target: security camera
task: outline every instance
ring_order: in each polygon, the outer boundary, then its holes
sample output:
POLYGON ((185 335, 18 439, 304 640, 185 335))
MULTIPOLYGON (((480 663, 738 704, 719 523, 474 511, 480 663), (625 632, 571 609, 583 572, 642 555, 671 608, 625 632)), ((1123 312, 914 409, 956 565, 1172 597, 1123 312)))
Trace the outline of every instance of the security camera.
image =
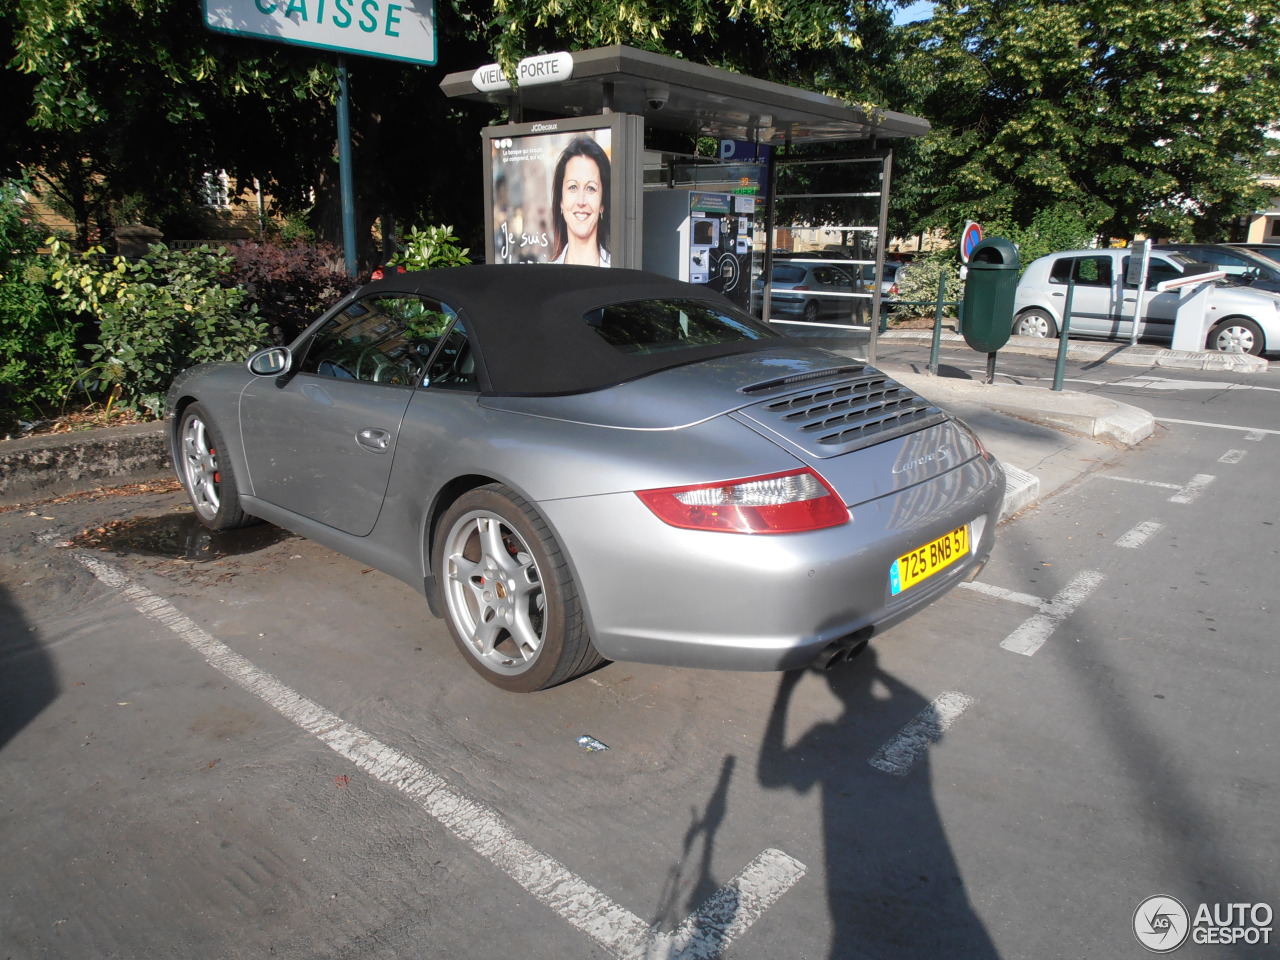
POLYGON ((646 89, 645 93, 646 99, 649 107, 654 110, 661 110, 667 104, 669 97, 669 89, 666 87, 654 87, 646 89))

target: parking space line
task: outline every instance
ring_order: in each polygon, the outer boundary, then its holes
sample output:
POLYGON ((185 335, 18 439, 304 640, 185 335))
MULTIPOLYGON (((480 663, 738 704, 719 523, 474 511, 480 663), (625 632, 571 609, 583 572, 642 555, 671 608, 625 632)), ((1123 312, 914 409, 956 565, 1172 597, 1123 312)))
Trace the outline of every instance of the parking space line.
POLYGON ((766 849, 671 934, 662 933, 548 856, 517 837, 507 823, 483 805, 453 790, 443 779, 410 756, 382 742, 294 690, 206 632, 167 601, 138 584, 120 570, 87 553, 75 552, 72 556, 104 584, 120 592, 139 613, 169 629, 219 671, 375 779, 409 797, 441 825, 506 874, 572 926, 586 934, 620 960, 712 960, 804 875, 806 866, 779 850, 766 849))
POLYGON ((1046 602, 1040 597, 1024 593, 1020 593, 980 581, 962 582, 959 587, 981 593, 1000 599, 1009 601, 1032 607, 1039 607, 1046 602))
POLYGON ((1143 521, 1124 534, 1115 541, 1116 546, 1131 549, 1139 548, 1149 539, 1163 529, 1163 524, 1157 521, 1143 521))
POLYGON ((1157 422, 1232 430, 1246 432, 1246 439, 1260 439, 1264 435, 1280 435, 1280 430, 1263 428, 1186 420, 1160 417, 1156 417, 1157 422))
POLYGON ((1247 451, 1243 450, 1231 449, 1222 455, 1217 461, 1225 464, 1235 464, 1240 462, 1247 455, 1247 451))
POLYGON ((1043 604, 1038 613, 1029 618, 1000 643, 1001 648, 1027 656, 1034 655, 1052 634, 1059 624, 1079 606, 1105 578, 1104 574, 1094 571, 1085 571, 1074 578, 1048 602, 1043 604))
POLYGON ((1200 474, 1193 477, 1191 481, 1176 494, 1169 498, 1169 502, 1181 504, 1189 504, 1195 501, 1216 478, 1211 475, 1200 474))
POLYGON ((1217 477, 1211 475, 1197 474, 1186 485, 1159 481, 1108 475, 1104 478, 1121 482, 1177 491, 1174 495, 1169 498, 1170 503, 1188 504, 1194 502, 1217 477))
POLYGON ((1105 478, 1117 481, 1139 485, 1143 485, 1179 491, 1184 489, 1183 485, 1172 483, 1158 481, 1107 475, 1105 478))
POLYGON ((877 750, 868 761, 872 767, 894 776, 905 776, 924 755, 930 745, 939 742, 943 735, 976 700, 958 691, 948 691, 940 695, 924 708, 893 737, 877 750))

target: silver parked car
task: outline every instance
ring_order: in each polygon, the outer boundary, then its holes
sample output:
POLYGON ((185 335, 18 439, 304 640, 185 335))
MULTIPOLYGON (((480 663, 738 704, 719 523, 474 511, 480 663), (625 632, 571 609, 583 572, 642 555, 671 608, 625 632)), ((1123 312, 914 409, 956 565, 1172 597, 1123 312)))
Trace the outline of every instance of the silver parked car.
POLYGON ((863 322, 870 309, 869 287, 860 280, 857 265, 838 265, 831 262, 789 259, 773 263, 770 290, 770 311, 773 319, 795 319, 810 323, 829 321, 847 324, 863 322))
POLYGON ((501 688, 526 692, 565 681, 608 659, 747 670, 783 670, 843 657, 976 573, 991 550, 1005 481, 1001 469, 964 425, 872 367, 787 338, 706 289, 636 271, 548 265, 494 265, 402 274, 368 284, 344 298, 289 346, 257 351, 246 363, 203 364, 179 375, 168 394, 169 439, 176 468, 202 522, 217 530, 264 519, 316 540, 422 590, 472 667, 501 688))
MULTIPOLYGON (((1132 334, 1139 293, 1136 286, 1125 281, 1130 258, 1128 249, 1099 249, 1058 252, 1032 261, 1020 279, 1015 296, 1013 333, 1020 336, 1056 337, 1061 329, 1069 278, 1074 278, 1070 333, 1126 339, 1132 334)), ((1213 287, 1208 293, 1208 311, 1211 322, 1204 349, 1255 354, 1280 348, 1280 295, 1245 287, 1227 285, 1213 287)), ((1185 275, 1199 261, 1183 253, 1156 249, 1151 254, 1146 287, 1142 292, 1142 320, 1138 326, 1138 336, 1171 342, 1180 295, 1176 292, 1156 292, 1157 283, 1185 275)))

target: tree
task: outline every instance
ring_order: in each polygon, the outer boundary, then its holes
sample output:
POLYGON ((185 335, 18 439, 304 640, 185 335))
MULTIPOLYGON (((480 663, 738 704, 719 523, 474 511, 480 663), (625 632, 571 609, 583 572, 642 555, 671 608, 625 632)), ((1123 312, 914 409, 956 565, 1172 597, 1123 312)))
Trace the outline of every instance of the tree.
POLYGON ((1219 237, 1233 218, 1256 209, 1263 193, 1254 175, 1272 148, 1266 133, 1276 120, 1280 89, 1280 1, 1164 0, 939 0, 933 19, 906 28, 915 49, 901 64, 908 94, 901 107, 930 119, 935 130, 910 150, 910 164, 897 176, 898 209, 913 229, 957 227, 966 219, 1026 227, 1038 213, 1068 211, 1104 238, 1124 238, 1139 233, 1161 237, 1219 237))
MULTIPOLYGON (((257 180, 281 211, 310 213, 322 238, 338 241, 337 163, 334 156, 336 73, 331 53, 211 33, 204 28, 199 4, 185 0, 0 0, 0 40, 12 53, 5 76, 16 96, 1 108, 15 135, 0 145, 0 171, 34 170, 38 189, 61 204, 77 225, 78 246, 84 248, 98 229, 110 229, 130 211, 156 225, 181 227, 201 195, 205 173, 224 170, 241 182, 257 180)), ((458 220, 460 198, 471 201, 471 218, 479 208, 479 175, 472 193, 443 186, 478 165, 480 112, 447 103, 437 86, 446 70, 482 63, 487 54, 467 19, 445 3, 437 18, 444 35, 441 64, 433 69, 351 56, 358 227, 365 237, 380 215, 417 219, 441 206, 440 216, 458 220)))

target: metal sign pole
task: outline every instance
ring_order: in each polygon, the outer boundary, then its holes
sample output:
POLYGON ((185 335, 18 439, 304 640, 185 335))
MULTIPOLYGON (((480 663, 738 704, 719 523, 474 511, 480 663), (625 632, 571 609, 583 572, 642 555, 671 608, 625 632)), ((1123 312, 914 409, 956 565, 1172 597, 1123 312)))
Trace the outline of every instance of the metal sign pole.
POLYGON ((1130 346, 1137 344, 1139 325, 1144 315, 1144 297, 1149 269, 1151 245, 1147 240, 1135 241, 1131 246, 1130 266, 1124 281, 1136 283, 1136 289, 1133 323, 1130 338, 1130 346), (1133 262, 1136 256, 1138 263, 1133 262), (1136 268, 1137 276, 1133 276, 1136 268))
POLYGON ((1052 389, 1054 391, 1062 391, 1063 378, 1069 347, 1070 325, 1075 285, 1075 272, 1074 267, 1069 277, 1064 307, 1052 389))
POLYGON ((344 56, 339 55, 337 61, 339 92, 337 107, 337 126, 340 184, 340 194, 344 258, 348 275, 354 278, 357 272, 353 177, 352 173, 348 74, 344 56))

